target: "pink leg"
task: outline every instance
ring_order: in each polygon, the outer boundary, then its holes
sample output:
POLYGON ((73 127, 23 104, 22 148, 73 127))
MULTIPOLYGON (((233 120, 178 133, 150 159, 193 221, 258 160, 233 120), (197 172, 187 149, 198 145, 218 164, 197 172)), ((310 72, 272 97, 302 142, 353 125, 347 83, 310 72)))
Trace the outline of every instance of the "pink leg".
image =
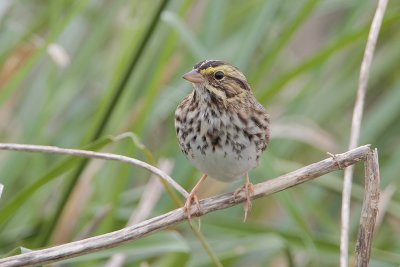
POLYGON ((244 203, 244 214, 245 212, 244 218, 244 222, 246 221, 248 212, 251 207, 251 198, 254 194, 254 189, 253 185, 250 181, 250 179, 247 173, 246 174, 246 181, 244 185, 235 190, 234 194, 234 198, 235 197, 243 190, 245 194, 246 199, 244 203))
POLYGON ((205 173, 200 179, 196 185, 194 187, 187 198, 186 202, 183 208, 184 208, 184 212, 185 212, 190 222, 191 220, 191 214, 190 210, 193 202, 195 202, 196 205, 198 210, 200 211, 201 209, 197 195, 198 189, 199 191, 200 186, 204 181, 207 177, 207 176, 205 173))

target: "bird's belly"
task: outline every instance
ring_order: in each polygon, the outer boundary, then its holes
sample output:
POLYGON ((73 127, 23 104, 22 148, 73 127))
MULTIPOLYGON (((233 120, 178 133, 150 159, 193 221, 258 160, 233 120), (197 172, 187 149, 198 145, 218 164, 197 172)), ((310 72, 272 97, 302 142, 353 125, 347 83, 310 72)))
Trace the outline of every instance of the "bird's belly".
POLYGON ((209 146, 204 149, 200 141, 198 145, 194 145, 188 154, 188 158, 195 167, 212 178, 225 182, 230 182, 241 178, 251 169, 257 166, 256 151, 256 147, 253 143, 247 142, 230 144, 226 146, 216 147, 209 146))

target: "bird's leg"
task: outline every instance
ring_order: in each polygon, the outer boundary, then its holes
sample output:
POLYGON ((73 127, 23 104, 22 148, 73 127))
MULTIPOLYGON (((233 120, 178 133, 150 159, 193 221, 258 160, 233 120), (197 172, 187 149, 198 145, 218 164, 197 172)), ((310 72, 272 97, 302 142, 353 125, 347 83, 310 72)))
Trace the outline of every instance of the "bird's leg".
POLYGON ((254 187, 250 180, 248 173, 246 173, 246 181, 244 185, 235 190, 234 195, 235 199, 239 193, 243 190, 245 194, 246 199, 243 205, 244 205, 244 222, 246 221, 248 212, 251 207, 251 198, 254 194, 254 187))
POLYGON ((207 176, 205 173, 200 179, 196 185, 194 187, 187 198, 184 207, 183 207, 189 221, 191 221, 191 211, 190 213, 191 206, 193 202, 194 201, 197 207, 198 211, 201 211, 201 209, 197 195, 197 193, 201 184, 202 184, 207 177, 207 176))

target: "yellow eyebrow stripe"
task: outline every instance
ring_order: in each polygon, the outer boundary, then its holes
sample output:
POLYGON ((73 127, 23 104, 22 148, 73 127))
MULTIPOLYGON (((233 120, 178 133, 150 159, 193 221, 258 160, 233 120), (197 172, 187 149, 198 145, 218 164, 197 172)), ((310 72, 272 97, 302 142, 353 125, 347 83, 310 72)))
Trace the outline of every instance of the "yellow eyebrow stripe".
POLYGON ((224 68, 222 67, 209 67, 206 69, 200 70, 200 73, 203 75, 208 75, 213 73, 219 70, 224 71, 224 68))
POLYGON ((211 75, 218 71, 222 71, 227 76, 235 76, 240 77, 240 78, 245 80, 245 77, 239 72, 235 69, 231 67, 225 65, 221 65, 219 66, 213 67, 211 66, 205 69, 201 69, 200 72, 202 75, 206 76, 211 75))

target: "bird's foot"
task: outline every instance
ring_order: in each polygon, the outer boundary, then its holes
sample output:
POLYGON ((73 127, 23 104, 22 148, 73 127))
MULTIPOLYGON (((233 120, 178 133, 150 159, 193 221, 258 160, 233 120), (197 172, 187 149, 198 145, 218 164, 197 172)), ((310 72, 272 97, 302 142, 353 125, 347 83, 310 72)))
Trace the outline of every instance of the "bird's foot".
POLYGON ((190 223, 191 223, 191 207, 194 202, 198 210, 196 211, 199 213, 201 213, 201 209, 199 201, 196 193, 197 193, 196 191, 192 191, 187 198, 185 203, 183 207, 184 211, 184 212, 190 223))
POLYGON ((200 179, 196 185, 194 187, 188 196, 185 204, 183 207, 184 212, 189 221, 190 225, 191 223, 191 207, 193 202, 195 203, 197 208, 197 212, 200 214, 202 210, 201 209, 199 201, 197 195, 198 189, 199 191, 200 186, 204 181, 207 177, 207 176, 205 173, 200 179))
POLYGON ((247 214, 251 207, 251 198, 254 194, 254 187, 252 183, 247 180, 249 179, 247 179, 245 184, 237 189, 236 189, 234 193, 234 197, 236 198, 238 194, 242 191, 244 191, 246 199, 243 205, 244 205, 244 223, 247 219, 247 214))

